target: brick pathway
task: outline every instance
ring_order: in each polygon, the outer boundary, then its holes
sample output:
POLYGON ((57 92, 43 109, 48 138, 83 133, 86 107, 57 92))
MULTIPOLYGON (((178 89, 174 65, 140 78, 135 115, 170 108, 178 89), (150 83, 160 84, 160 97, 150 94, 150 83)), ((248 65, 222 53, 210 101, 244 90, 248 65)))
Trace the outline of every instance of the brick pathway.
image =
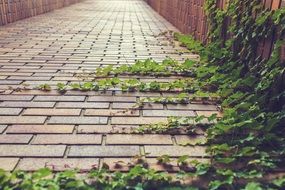
MULTIPOLYGON (((202 136, 170 135, 135 135, 116 133, 118 128, 122 131, 137 127, 142 124, 153 123, 167 120, 167 116, 209 114, 217 111, 217 107, 212 105, 192 104, 185 106, 179 105, 175 106, 158 104, 147 106, 142 109, 124 113, 118 111, 132 106, 139 97, 150 96, 169 96, 169 93, 130 93, 124 94, 120 91, 92 92, 69 91, 62 95, 54 90, 47 92, 32 90, 18 91, 18 87, 22 88, 24 83, 33 86, 45 83, 55 86, 58 82, 67 83, 81 80, 76 73, 81 73, 92 71, 98 67, 109 65, 132 64, 135 60, 151 58, 160 61, 168 57, 182 61, 186 58, 198 59, 196 55, 191 54, 181 47, 173 47, 165 36, 160 36, 160 32, 176 29, 151 9, 141 0, 87 0, 87 1, 46 14, 20 21, 0 28, 0 167, 9 170, 17 169, 32 170, 46 166, 58 170, 62 170, 76 167, 85 170, 101 166, 105 163, 109 164, 110 169, 117 169, 114 161, 122 160, 128 162, 132 157, 145 154, 151 166, 161 169, 156 163, 155 157, 167 154, 174 158, 183 155, 188 154, 193 157, 201 158, 205 156, 205 148, 201 146, 179 146, 179 144, 191 143, 202 136)), ((155 80, 150 77, 140 78, 144 80, 155 80)), ((121 170, 127 169, 122 166, 121 170)))

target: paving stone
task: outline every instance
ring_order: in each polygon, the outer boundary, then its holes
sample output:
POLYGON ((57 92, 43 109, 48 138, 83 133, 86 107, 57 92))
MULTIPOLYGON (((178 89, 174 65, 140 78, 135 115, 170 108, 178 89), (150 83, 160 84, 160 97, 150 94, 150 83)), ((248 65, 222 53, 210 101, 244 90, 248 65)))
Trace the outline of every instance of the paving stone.
POLYGON ((76 102, 81 102, 85 100, 85 96, 36 96, 34 99, 34 101, 49 102, 57 101, 64 102, 71 102, 69 101, 76 102))
POLYGON ((183 166, 181 169, 177 164, 178 159, 176 158, 171 158, 171 159, 170 163, 166 164, 167 165, 157 162, 159 161, 155 158, 147 158, 146 161, 149 165, 149 168, 153 169, 157 171, 164 171, 173 172, 177 172, 181 171, 182 168, 184 172, 185 171, 191 171, 193 172, 194 167, 195 166, 191 165, 191 161, 197 161, 201 163, 210 163, 210 160, 208 159, 195 158, 191 158, 187 159, 188 164, 186 165, 188 166, 183 166))
POLYGON ((113 92, 111 91, 68 91, 64 94, 67 95, 74 95, 89 96, 112 96, 113 92))
POLYGON ((68 154, 68 157, 132 157, 140 154, 139 146, 71 146, 70 150, 68 154))
POLYGON ((142 97, 156 97, 161 96, 160 93, 148 92, 128 92, 116 91, 115 94, 117 96, 122 96, 120 95, 127 96, 142 97))
POLYGON ((203 143, 202 144, 206 142, 206 137, 202 135, 179 135, 175 136, 175 137, 177 144, 182 145, 195 145, 199 144, 203 143))
POLYGON ((191 157, 204 157, 208 155, 205 153, 206 149, 205 147, 199 146, 192 147, 176 146, 145 146, 145 152, 147 155, 147 157, 156 157, 164 155, 168 155, 172 157, 179 157, 184 155, 188 155, 191 157))
POLYGON ((196 111, 196 112, 198 116, 202 116, 202 115, 206 117, 209 117, 214 114, 217 114, 217 117, 222 117, 222 113, 217 111, 196 111))
POLYGON ((136 102, 136 97, 132 97, 116 96, 92 96, 88 98, 88 101, 91 102, 136 102))
POLYGON ((7 101, 0 103, 0 107, 5 107, 22 108, 50 108, 54 107, 55 103, 56 102, 18 102, 7 101))
POLYGON ((150 145, 172 145, 173 143, 170 135, 141 135, 129 134, 131 135, 125 134, 109 134, 111 135, 107 135, 107 137, 106 144, 115 145, 129 145, 127 144, 136 145, 145 145, 143 144, 150 145))
POLYGON ((18 108, 1 108, 0 111, 0 115, 19 115, 21 113, 22 109, 18 108))
POLYGON ((0 135, 0 144, 28 144, 31 139, 32 139, 32 135, 0 135))
POLYGON ((0 158, 0 168, 6 171, 10 171, 14 170, 16 166, 19 161, 19 158, 0 158))
POLYGON ((167 118, 163 117, 157 117, 153 118, 147 117, 142 117, 138 118, 134 117, 114 117, 111 119, 111 123, 114 124, 131 125, 138 125, 149 124, 153 124, 161 122, 167 122, 167 118))
MULTIPOLYGON (((103 158, 101 162, 109 166, 108 170, 109 169, 111 171, 118 171, 125 172, 130 170, 133 166, 137 164, 137 160, 133 158, 103 158)), ((180 169, 177 165, 177 159, 175 158, 171 158, 171 162, 166 165, 164 164, 160 164, 156 158, 148 158, 144 160, 148 165, 148 167, 157 171, 161 171, 176 172, 180 171, 180 169)), ((196 159, 190 159, 187 161, 191 162, 192 160, 196 160, 203 163, 209 163, 209 160, 207 159, 200 159, 194 158, 196 159)), ((190 167, 191 167, 191 165, 187 166, 190 167)), ((191 169, 193 168, 188 168, 191 169)))
POLYGON ((0 125, 0 133, 4 133, 3 132, 7 127, 7 125, 0 125))
POLYGON ((54 95, 61 95, 59 91, 55 90, 48 91, 36 90, 24 90, 20 91, 14 91, 13 94, 16 95, 43 95, 47 96, 54 95))
POLYGON ((54 171, 62 171, 69 170, 78 169, 81 171, 89 171, 93 169, 98 168, 99 164, 99 159, 95 158, 90 159, 90 158, 75 159, 73 158, 23 158, 19 163, 17 167, 18 170, 29 171, 35 171, 41 168, 49 168, 54 171))
POLYGON ((106 117, 68 117, 52 116, 48 122, 48 124, 107 124, 108 118, 106 117))
POLYGON ((11 156, 9 157, 63 157, 66 147, 65 145, 0 145, 0 156, 3 157, 3 156, 7 157, 11 156))
POLYGON ((81 109, 41 109, 33 108, 29 108, 25 110, 22 115, 38 115, 59 116, 79 116, 81 112, 81 109))
POLYGON ((159 116, 163 117, 176 116, 186 116, 184 117, 191 116, 195 116, 197 115, 193 112, 195 111, 189 111, 173 110, 143 110, 143 116, 153 117, 157 117, 159 116))
POLYGON ((215 105, 193 104, 185 104, 187 105, 181 104, 174 105, 172 104, 168 104, 167 107, 168 109, 173 110, 185 110, 202 111, 217 111, 217 106, 215 105))
POLYGON ((131 167, 135 164, 134 159, 130 158, 103 158, 101 162, 105 165, 106 165, 110 168, 107 168, 111 171, 119 171, 124 172, 129 171, 131 167))
POLYGON ((86 110, 84 115, 91 116, 114 116, 112 117, 119 116, 139 116, 139 110, 112 110, 96 109, 88 109, 86 110))
MULTIPOLYGON (((134 108, 135 104, 136 103, 113 103, 113 107, 111 108, 116 109, 127 109, 134 108)), ((145 109, 163 109, 163 105, 161 104, 146 104, 142 107, 145 109)))
POLYGON ((33 141, 32 144, 66 144, 70 145, 91 144, 101 144, 102 140, 102 136, 100 135, 81 135, 78 134, 74 135, 37 135, 33 141))
POLYGON ((0 124, 43 124, 45 122, 46 118, 47 117, 42 117, 36 116, 38 117, 28 116, 0 116, 0 124))
POLYGON ((74 125, 12 125, 7 128, 7 134, 12 134, 16 133, 21 134, 70 134, 72 133, 74 129, 74 125))
POLYGON ((90 133, 92 134, 97 133, 101 134, 118 133, 130 133, 136 128, 138 128, 138 126, 132 125, 112 125, 114 126, 108 125, 79 125, 78 128, 78 133, 86 134, 90 133))
POLYGON ((81 103, 82 102, 60 102, 55 106, 58 108, 91 108, 96 109, 94 108, 103 109, 109 108, 109 103, 100 103, 96 102, 94 103, 88 102, 90 103, 85 102, 81 103))
POLYGON ((34 96, 30 96, 20 95, 22 96, 18 95, 0 95, 0 101, 28 101, 32 100, 34 96))
POLYGON ((40 77, 26 76, 11 76, 7 78, 10 80, 22 80, 37 81, 48 81, 52 78, 50 77, 40 77))

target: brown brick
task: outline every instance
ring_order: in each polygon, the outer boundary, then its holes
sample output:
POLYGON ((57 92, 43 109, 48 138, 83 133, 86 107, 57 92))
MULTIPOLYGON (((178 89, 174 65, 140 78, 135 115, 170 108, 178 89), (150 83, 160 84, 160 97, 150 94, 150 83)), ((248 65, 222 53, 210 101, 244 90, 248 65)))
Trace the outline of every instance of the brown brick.
POLYGON ((0 115, 19 115, 21 113, 22 109, 18 108, 1 108, 0 111, 0 115))
POLYGON ((66 147, 67 146, 61 145, 0 145, 0 156, 10 157, 8 156, 15 157, 59 157, 63 157, 66 147))
POLYGON ((140 154, 139 146, 71 146, 70 150, 68 154, 68 157, 132 157, 140 154))
POLYGON ((102 109, 107 108, 109 108, 109 103, 101 103, 93 102, 95 103, 88 102, 90 103, 82 102, 84 103, 78 102, 60 102, 55 106, 58 108, 94 108, 92 109, 98 108, 102 109))
POLYGON ((49 108, 54 107, 55 103, 56 102, 18 102, 7 101, 0 103, 0 107, 4 107, 21 108, 49 108))
POLYGON ((85 100, 85 96, 36 96, 34 99, 34 101, 52 102, 54 101, 67 102, 71 102, 69 101, 76 102, 81 102, 85 100))
POLYGON ((149 118, 151 117, 142 117, 138 118, 134 117, 113 117, 111 123, 114 124, 132 125, 140 125, 149 124, 153 124, 161 122, 167 122, 167 118, 163 117, 149 118))
POLYGON ((6 171, 10 171, 14 170, 16 166, 19 161, 19 158, 0 158, 0 168, 6 171))
POLYGON ((81 112, 81 109, 39 109, 33 108, 29 108, 25 110, 22 115, 38 115, 59 116, 79 116, 81 112))
POLYGON ((205 152, 206 148, 201 146, 190 147, 178 146, 145 146, 145 152, 147 155, 147 157, 155 157, 164 155, 168 155, 172 157, 179 157, 184 155, 188 155, 191 157, 203 157, 208 155, 205 152))
POLYGON ((45 122, 46 118, 47 117, 41 117, 39 116, 35 117, 31 116, 0 116, 0 124, 43 124, 45 122))
POLYGON ((195 113, 193 111, 189 111, 173 110, 143 110, 143 116, 153 117, 157 117, 159 116, 163 117, 176 116, 195 116, 195 113))
POLYGON ((136 97, 132 97, 116 96, 92 96, 88 98, 88 101, 91 102, 136 102, 136 97))
POLYGON ((32 135, 0 135, 0 144, 28 144, 31 139, 32 139, 32 135))
POLYGON ((81 171, 88 171, 93 169, 98 168, 99 163, 99 159, 93 158, 82 158, 82 159, 64 158, 23 158, 19 163, 17 167, 18 170, 29 171, 35 171, 41 168, 49 168, 54 171, 63 171, 67 170, 78 169, 81 171))
POLYGON ((74 135, 37 135, 33 141, 32 144, 69 144, 73 145, 88 144, 101 144, 102 140, 102 136, 100 135, 81 135, 78 134, 74 135))
POLYGON ((106 144, 114 145, 118 144, 119 145, 129 145, 127 144, 136 145, 142 145, 146 144, 153 145, 169 145, 173 144, 170 135, 141 135, 129 134, 131 135, 125 134, 112 134, 107 136, 106 144))
POLYGON ((20 134, 64 134, 64 133, 68 134, 72 133, 74 129, 74 125, 12 125, 7 128, 7 134, 19 133, 20 134))
POLYGON ((50 124, 107 124, 108 118, 106 117, 68 117, 52 116, 48 122, 50 124))
POLYGON ((91 116, 114 116, 112 117, 117 116, 139 116, 139 110, 113 110, 97 109, 88 109, 86 110, 84 115, 91 116))

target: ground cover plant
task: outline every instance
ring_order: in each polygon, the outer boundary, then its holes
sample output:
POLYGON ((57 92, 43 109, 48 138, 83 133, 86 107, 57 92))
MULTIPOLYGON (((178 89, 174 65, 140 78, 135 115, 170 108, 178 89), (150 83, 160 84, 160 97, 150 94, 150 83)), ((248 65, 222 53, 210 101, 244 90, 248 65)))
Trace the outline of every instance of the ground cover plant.
MULTIPOLYGON (((216 115, 208 117, 207 138, 205 143, 208 147, 208 152, 211 157, 211 163, 200 163, 196 161, 192 163, 194 167, 193 171, 181 172, 175 175, 149 169, 143 164, 139 164, 126 173, 111 173, 105 170, 94 170, 87 176, 79 178, 76 172, 69 171, 58 173, 51 177, 52 173, 46 169, 40 170, 32 174, 17 172, 11 174, 0 172, 0 189, 137 189, 230 189, 260 190, 265 189, 277 190, 285 187, 285 177, 276 173, 284 168, 285 159, 285 139, 284 135, 285 111, 285 64, 280 59, 280 48, 285 42, 283 38, 285 33, 285 9, 279 9, 274 11, 264 10, 259 0, 231 1, 226 9, 222 10, 217 7, 215 0, 206 0, 206 8, 210 24, 208 45, 204 45, 196 41, 190 36, 175 33, 175 38, 192 51, 200 54, 200 61, 189 61, 181 64, 169 59, 160 64, 150 60, 139 62, 135 66, 109 67, 99 69, 94 73, 99 77, 115 76, 126 74, 161 76, 177 75, 191 77, 187 80, 183 79, 166 84, 157 82, 149 83, 143 83, 138 80, 123 80, 119 78, 107 79, 95 79, 95 81, 78 84, 58 84, 58 90, 65 91, 70 89, 77 90, 104 90, 114 87, 119 87, 124 91, 158 91, 171 89, 181 92, 179 96, 167 98, 149 98, 141 100, 138 105, 150 102, 161 103, 187 103, 194 98, 202 98, 213 97, 222 104, 223 117, 218 119, 216 115), (273 51, 269 59, 265 60, 256 55, 258 44, 261 40, 276 32, 275 41, 273 51), (190 187, 183 182, 190 177, 199 177, 205 181, 207 185, 195 184, 196 187, 190 187), (221 36, 224 20, 231 18, 229 29, 226 34, 232 37, 225 41, 221 36), (194 94, 189 97, 189 92, 194 94)), ((177 128, 190 123, 198 123, 205 119, 204 117, 192 118, 169 118, 169 122, 143 126, 138 131, 142 133, 148 131, 160 132, 171 128, 177 128)), ((169 163, 169 157, 165 155, 158 160, 163 163, 169 163)), ((181 157, 179 164, 183 164, 187 161, 187 157, 181 157)), ((39 89, 50 90, 49 86, 43 84, 39 89)), ((195 130, 196 125, 191 125, 191 130, 195 130)))

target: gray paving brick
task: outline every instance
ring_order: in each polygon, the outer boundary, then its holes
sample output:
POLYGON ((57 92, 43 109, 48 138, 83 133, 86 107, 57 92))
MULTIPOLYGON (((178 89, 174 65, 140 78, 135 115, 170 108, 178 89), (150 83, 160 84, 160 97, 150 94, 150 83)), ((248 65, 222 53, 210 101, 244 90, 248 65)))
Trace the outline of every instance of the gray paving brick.
POLYGON ((47 117, 43 117, 37 116, 36 117, 30 116, 0 116, 0 124, 43 124, 45 121, 47 117))
POLYGON ((203 157, 208 155, 205 153, 206 149, 205 147, 199 146, 192 147, 188 146, 189 147, 181 146, 145 146, 145 151, 147 155, 147 157, 155 157, 163 155, 168 155, 174 157, 179 157, 184 155, 188 155, 191 157, 203 157))
POLYGON ((132 157, 140 154, 139 146, 71 146, 70 150, 68 154, 68 157, 132 157))
POLYGON ((56 102, 18 102, 7 101, 0 103, 0 107, 4 107, 21 108, 49 108, 54 107, 55 103, 56 102))
POLYGON ((0 125, 0 133, 4 133, 2 132, 6 129, 7 125, 0 125))
POLYGON ((167 108, 171 110, 185 110, 202 111, 217 111, 217 106, 215 105, 197 104, 185 104, 187 105, 181 104, 176 105, 170 104, 166 106, 168 107, 167 108))
POLYGON ((111 120, 111 124, 129 125, 138 125, 149 124, 153 124, 163 122, 167 122, 167 118, 165 117, 157 117, 153 118, 147 117, 139 117, 141 118, 133 117, 113 117, 111 120))
POLYGON ((22 110, 23 109, 17 108, 1 108, 0 111, 0 115, 19 115, 22 110))
POLYGON ((21 95, 0 95, 0 101, 28 101, 32 100, 33 96, 25 95, 27 96, 23 95, 19 96, 21 95))
POLYGON ((75 126, 73 125, 12 125, 7 128, 7 134, 71 134, 73 131, 75 126))
MULTIPOLYGON (((137 104, 133 103, 113 103, 113 107, 111 108, 116 109, 124 109, 135 108, 133 107, 137 104)), ((146 104, 142 107, 145 109, 163 109, 163 105, 161 104, 146 104)))
POLYGON ((131 135, 125 134, 109 134, 111 135, 107 135, 106 144, 115 145, 142 145, 146 144, 147 145, 169 145, 173 144, 172 140, 170 135, 139 135, 129 134, 131 135))
POLYGON ((88 101, 91 102, 136 102, 136 97, 132 97, 116 96, 92 96, 88 98, 88 101))
POLYGON ((9 157, 63 157, 66 147, 67 146, 61 145, 0 145, 0 156, 3 157, 3 156, 7 157, 11 156, 9 157))
POLYGON ((106 117, 62 117, 52 116, 48 122, 50 124, 107 124, 107 122, 108 118, 106 117))
MULTIPOLYGON (((35 171, 39 169, 47 167, 54 171, 62 171, 76 169, 80 169, 80 171, 89 171, 93 169, 98 168, 99 164, 99 159, 93 158, 73 159, 75 158, 23 158, 19 163, 17 167, 18 170, 29 171, 35 171)), ((1 162, 1 157, 0 160, 1 162)))
POLYGON ((6 171, 10 171, 14 170, 16 166, 20 159, 18 158, 0 158, 0 168, 6 171))
POLYGON ((105 108, 109 108, 109 103, 100 103, 96 102, 92 103, 91 102, 89 103, 83 102, 85 103, 77 102, 60 102, 55 106, 58 108, 96 108, 100 109, 99 108, 103 109, 105 108))
POLYGON ((49 102, 57 101, 64 102, 71 102, 69 101, 76 102, 80 102, 85 100, 85 96, 36 96, 34 99, 34 101, 49 102))
POLYGON ((162 117, 177 116, 186 116, 184 117, 193 116, 197 115, 193 112, 195 111, 189 111, 173 110, 143 110, 143 116, 152 117, 156 117, 160 116, 162 117))
POLYGON ((71 144, 75 145, 86 144, 101 144, 102 140, 102 136, 100 135, 81 135, 78 134, 74 135, 37 135, 33 141, 32 144, 71 144))
POLYGON ((32 139, 32 135, 0 135, 0 144, 28 144, 31 139, 32 139))

